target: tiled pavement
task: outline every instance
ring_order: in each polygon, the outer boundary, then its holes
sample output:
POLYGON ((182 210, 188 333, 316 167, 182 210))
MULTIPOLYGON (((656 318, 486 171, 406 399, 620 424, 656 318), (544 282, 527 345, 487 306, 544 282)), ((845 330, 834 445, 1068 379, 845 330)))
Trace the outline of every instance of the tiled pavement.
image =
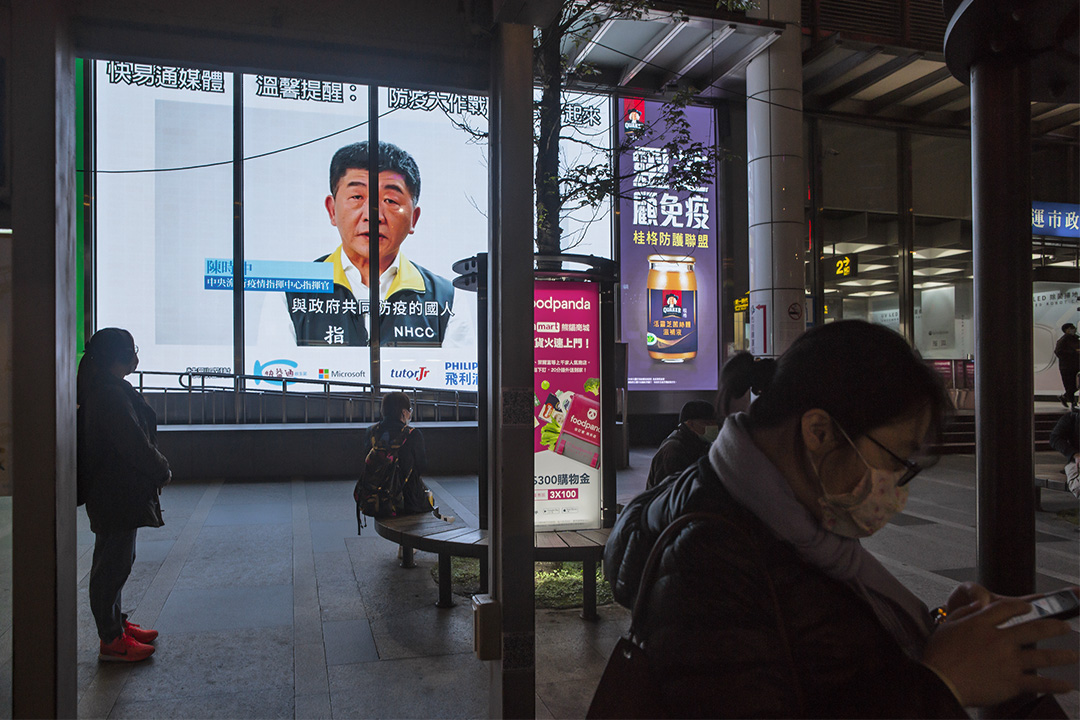
MULTIPOLYGON (((137 561, 123 599, 135 622, 161 630, 154 658, 137 666, 97 663, 96 636, 85 593, 93 538, 80 509, 79 556, 79 717, 214 718, 470 718, 487 716, 488 667, 473 657, 471 612, 464 597, 454 609, 435 609, 434 556, 417 552, 418 569, 403 570, 397 566, 396 547, 368 529, 357 538, 351 494, 352 480, 295 480, 278 482, 180 483, 167 487, 162 497, 166 526, 139 532, 137 561)), ((905 513, 866 543, 886 565, 928 603, 940 603, 958 580, 975 575, 974 460, 969 456, 950 456, 919 478, 905 513)), ((537 611, 537 718, 581 718, 611 648, 628 623, 628 612, 616 606, 601 607, 599 622, 584 622, 575 611, 537 611)), ((1037 514, 1039 587, 1048 589, 1079 581, 1077 528, 1056 517, 1052 511, 1077 505, 1068 494, 1044 491, 1044 511, 1037 514)), ((476 522, 476 478, 436 477, 429 483, 445 510, 476 522)), ((643 488, 651 450, 633 451, 630 470, 619 472, 619 499, 624 501, 643 488)), ((1077 692, 1061 698, 1070 717, 1078 718, 1077 692)), ((1078 645, 1077 621, 1067 642, 1078 645)))

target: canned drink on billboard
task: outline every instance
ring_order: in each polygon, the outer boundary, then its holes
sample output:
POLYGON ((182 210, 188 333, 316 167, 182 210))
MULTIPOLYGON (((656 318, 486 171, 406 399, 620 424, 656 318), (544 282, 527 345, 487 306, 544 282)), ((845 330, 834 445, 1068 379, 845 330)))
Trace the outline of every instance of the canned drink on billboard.
POLYGON ((697 314, 696 302, 697 288, 694 270, 695 258, 684 256, 650 255, 646 287, 647 291, 647 344, 650 357, 665 362, 681 362, 697 357, 697 314))

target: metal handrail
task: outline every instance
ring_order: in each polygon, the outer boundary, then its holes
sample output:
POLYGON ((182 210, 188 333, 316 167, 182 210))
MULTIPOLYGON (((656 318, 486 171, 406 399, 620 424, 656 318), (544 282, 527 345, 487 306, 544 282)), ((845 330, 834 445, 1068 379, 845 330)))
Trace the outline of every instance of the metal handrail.
MULTIPOLYGON (((289 398, 295 398, 303 404, 303 423, 331 422, 331 403, 342 403, 342 418, 351 423, 360 417, 373 419, 378 407, 372 385, 368 383, 306 378, 282 378, 257 375, 204 372, 179 372, 138 370, 136 386, 141 394, 158 393, 162 396, 163 424, 169 424, 169 394, 176 395, 178 389, 187 396, 187 424, 194 424, 194 405, 198 402, 200 410, 200 424, 207 424, 205 399, 209 398, 210 424, 251 423, 246 398, 258 398, 257 420, 259 424, 270 422, 267 407, 268 398, 279 398, 281 411, 280 422, 289 422, 289 398), (312 418, 311 401, 320 398, 324 406, 321 418, 312 418), (230 418, 227 402, 236 400, 237 392, 244 396, 234 406, 240 411, 230 418), (222 409, 219 421, 217 400, 222 398, 222 409), (152 382, 156 378, 162 378, 162 382, 152 382), (257 387, 264 384, 270 387, 257 387)), ((415 408, 430 408, 435 421, 443 421, 445 410, 452 408, 452 420, 459 421, 465 409, 479 410, 475 392, 382 385, 381 392, 398 391, 410 393, 415 408)), ((424 415, 417 411, 418 419, 424 415)))

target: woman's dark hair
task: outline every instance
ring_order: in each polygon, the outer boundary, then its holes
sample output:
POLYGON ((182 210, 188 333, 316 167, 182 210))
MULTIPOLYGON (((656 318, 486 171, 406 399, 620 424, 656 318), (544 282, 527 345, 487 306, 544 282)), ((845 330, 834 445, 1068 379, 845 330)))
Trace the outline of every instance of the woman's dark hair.
POLYGON ((121 328, 109 327, 98 330, 86 344, 84 354, 79 364, 77 374, 77 403, 81 404, 100 375, 108 372, 114 363, 129 363, 135 355, 135 342, 130 332, 121 328))
POLYGON ((383 396, 381 408, 382 420, 399 420, 403 411, 411 409, 411 401, 408 394, 401 392, 392 392, 383 396))
POLYGON ((721 372, 719 406, 726 415, 733 401, 752 389, 757 396, 748 411, 751 424, 760 427, 773 427, 815 408, 823 409, 852 437, 905 417, 925 406, 930 408, 932 416, 931 432, 939 430, 951 405, 939 377, 899 334, 883 326, 858 320, 846 320, 815 327, 802 335, 777 359, 755 359, 750 353, 740 352, 726 362, 721 372))

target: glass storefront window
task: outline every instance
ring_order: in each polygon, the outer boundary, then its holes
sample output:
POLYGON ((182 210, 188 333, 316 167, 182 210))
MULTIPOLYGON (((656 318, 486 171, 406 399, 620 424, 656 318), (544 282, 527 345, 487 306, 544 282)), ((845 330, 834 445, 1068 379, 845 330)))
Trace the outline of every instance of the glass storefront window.
POLYGON ((825 321, 847 318, 865 319, 895 328, 899 328, 898 273, 897 176, 896 134, 892 131, 833 123, 822 123, 822 172, 824 206, 819 221, 823 245, 824 299, 825 321))
POLYGON ((962 360, 974 357, 970 151, 970 140, 959 138, 913 134, 911 141, 912 163, 912 191, 914 218, 913 247, 914 251, 913 280, 915 315, 915 346, 927 359, 962 360))

